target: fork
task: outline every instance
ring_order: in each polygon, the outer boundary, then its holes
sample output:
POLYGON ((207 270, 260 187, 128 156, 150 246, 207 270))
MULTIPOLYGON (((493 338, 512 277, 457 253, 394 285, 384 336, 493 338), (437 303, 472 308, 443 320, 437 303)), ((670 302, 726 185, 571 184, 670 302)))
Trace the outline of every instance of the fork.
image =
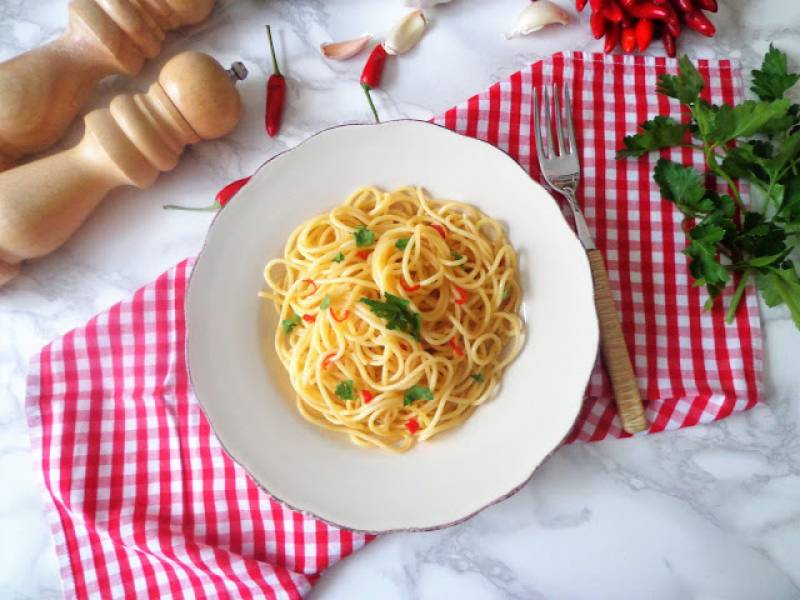
POLYGON ((564 98, 565 110, 562 116, 560 91, 556 83, 553 87, 556 138, 558 143, 558 153, 555 148, 551 120, 550 100, 548 88, 544 89, 544 114, 547 143, 547 156, 542 141, 542 129, 540 121, 539 92, 535 88, 533 96, 534 136, 540 169, 548 185, 555 191, 565 197, 574 217, 576 233, 587 254, 594 283, 594 299, 600 327, 601 347, 605 364, 611 380, 615 400, 625 432, 634 433, 647 429, 648 425, 634 372, 612 295, 603 257, 597 248, 576 199, 576 192, 580 178, 580 166, 571 113, 571 102, 568 88, 564 88, 564 98), (568 143, 565 143, 565 126, 568 143))

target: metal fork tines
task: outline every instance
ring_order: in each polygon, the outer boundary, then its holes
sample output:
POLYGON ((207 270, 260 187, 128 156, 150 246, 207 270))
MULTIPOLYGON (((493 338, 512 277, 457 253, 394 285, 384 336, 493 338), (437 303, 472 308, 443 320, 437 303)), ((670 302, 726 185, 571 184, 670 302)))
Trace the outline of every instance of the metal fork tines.
POLYGON ((547 145, 546 153, 543 142, 538 89, 534 88, 533 95, 533 109, 535 142, 540 169, 548 185, 567 199, 575 220, 577 234, 584 247, 588 250, 595 249, 595 244, 576 199, 576 193, 580 179, 580 167, 571 112, 571 102, 568 88, 564 89, 564 111, 558 84, 553 84, 553 107, 555 115, 555 140, 554 140, 549 89, 544 88, 544 122, 547 145), (565 127, 567 131, 566 141, 564 133, 565 127), (558 149, 554 144, 557 139, 558 149))

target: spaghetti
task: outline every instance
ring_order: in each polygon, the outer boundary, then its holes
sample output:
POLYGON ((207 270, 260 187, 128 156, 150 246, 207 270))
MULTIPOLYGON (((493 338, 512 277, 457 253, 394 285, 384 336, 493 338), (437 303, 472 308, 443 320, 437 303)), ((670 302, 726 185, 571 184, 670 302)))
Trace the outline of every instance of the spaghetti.
POLYGON ((321 427, 347 434, 355 444, 403 452, 416 443, 460 424, 495 391, 503 371, 521 349, 522 333, 519 311, 521 292, 516 276, 517 258, 500 224, 468 204, 430 199, 421 188, 405 187, 389 192, 368 186, 354 192, 343 205, 304 223, 290 235, 283 257, 268 262, 263 273, 269 290, 260 295, 274 301, 281 322, 275 334, 275 347, 296 392, 296 406, 304 418, 321 427))

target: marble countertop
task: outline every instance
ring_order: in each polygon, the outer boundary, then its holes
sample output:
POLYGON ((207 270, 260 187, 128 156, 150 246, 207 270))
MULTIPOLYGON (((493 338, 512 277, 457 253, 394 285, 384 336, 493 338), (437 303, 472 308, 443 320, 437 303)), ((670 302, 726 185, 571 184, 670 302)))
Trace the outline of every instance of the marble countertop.
MULTIPOLYGON (((800 338, 784 310, 763 310, 766 345, 766 403, 714 425, 637 439, 562 447, 521 492, 461 525, 433 533, 397 534, 384 537, 325 573, 313 596, 328 599, 373 598, 613 598, 784 599, 800 597, 800 379, 797 373, 800 338)), ((401 0, 221 0, 208 22, 184 34, 170 34, 162 53, 136 80, 113 78, 104 82, 88 108, 104 105, 118 92, 144 89, 167 58, 189 47, 206 51, 225 63, 241 58, 253 75, 240 86, 246 115, 232 136, 190 148, 175 171, 164 175, 147 191, 116 190, 62 250, 26 266, 23 275, 0 291, 0 574, 0 598, 60 598, 61 594, 52 540, 43 515, 39 478, 32 464, 22 405, 27 361, 44 344, 121 299, 181 259, 197 253, 212 215, 162 211, 162 203, 206 204, 221 185, 249 173, 270 156, 333 124, 371 119, 357 82, 361 61, 328 64, 318 55, 318 43, 370 31, 379 36, 405 10, 401 0), (269 69, 262 23, 272 23, 290 88, 282 135, 273 141, 263 133, 263 81, 269 69)), ((526 0, 458 0, 429 12, 433 25, 421 46, 388 70, 384 90, 375 95, 383 118, 429 118, 524 65, 557 50, 601 48, 589 35, 586 14, 568 28, 556 27, 526 39, 507 41, 502 36, 526 0)), ((713 41, 691 34, 680 40, 680 49, 696 57, 736 57, 749 69, 757 65, 770 40, 788 53, 796 68, 800 63, 800 4, 784 0, 723 0, 716 21, 720 33, 713 41)), ((66 0, 0 0, 0 61, 57 36, 66 21, 66 0)), ((83 128, 76 123, 65 142, 75 141, 83 128)))

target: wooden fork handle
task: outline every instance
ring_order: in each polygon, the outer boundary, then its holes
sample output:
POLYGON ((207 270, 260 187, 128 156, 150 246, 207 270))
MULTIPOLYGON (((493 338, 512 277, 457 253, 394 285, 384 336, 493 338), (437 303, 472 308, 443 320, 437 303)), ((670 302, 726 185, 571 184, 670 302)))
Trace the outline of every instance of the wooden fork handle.
POLYGON ((635 433, 647 429, 648 425, 634 372, 609 284, 607 273, 602 255, 597 249, 587 251, 594 283, 594 294, 600 329, 600 341, 604 361, 610 377, 618 410, 622 421, 624 430, 629 433, 635 433))

